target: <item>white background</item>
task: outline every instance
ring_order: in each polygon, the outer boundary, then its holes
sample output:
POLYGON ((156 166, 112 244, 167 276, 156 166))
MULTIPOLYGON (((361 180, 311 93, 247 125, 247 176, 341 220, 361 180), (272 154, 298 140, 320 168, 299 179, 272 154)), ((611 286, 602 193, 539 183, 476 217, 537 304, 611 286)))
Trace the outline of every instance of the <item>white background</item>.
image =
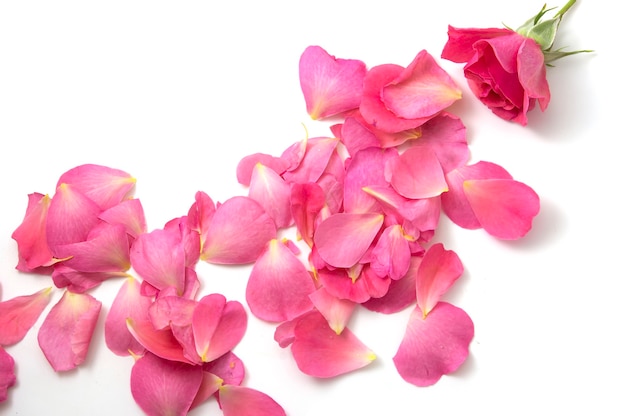
MULTIPOLYGON (((542 210, 526 238, 515 242, 499 242, 480 231, 461 230, 443 217, 437 239, 458 253, 467 270, 447 299, 466 310, 476 323, 470 357, 460 371, 429 388, 418 388, 401 380, 391 360, 402 337, 409 311, 389 316, 361 312, 349 326, 379 357, 366 369, 331 380, 316 380, 299 373, 289 353, 273 342, 273 327, 250 316, 248 332, 236 350, 248 369, 245 385, 269 393, 291 415, 483 415, 576 414, 625 415, 624 269, 623 140, 623 66, 617 65, 623 50, 619 15, 604 2, 580 0, 566 16, 557 39, 557 46, 596 51, 566 58, 547 70, 553 98, 546 112, 532 111, 527 128, 497 119, 472 96, 462 76, 462 65, 438 59, 450 24, 460 27, 516 27, 539 10, 544 1, 302 1, 96 1, 2 1, 0 7, 0 299, 28 294, 52 284, 48 277, 16 273, 17 252, 11 233, 21 223, 29 192, 53 193, 58 175, 79 164, 95 163, 123 169, 137 178, 136 196, 142 200, 150 230, 186 213, 198 189, 207 192, 216 202, 247 191, 236 183, 235 168, 240 158, 252 152, 278 153, 304 136, 303 122, 311 136, 330 134, 327 125, 308 119, 298 83, 298 58, 307 45, 318 44, 337 57, 362 59, 369 67, 387 62, 407 66, 419 51, 426 48, 462 87, 465 98, 451 108, 466 124, 473 161, 485 160, 501 164, 517 179, 533 187, 542 199, 542 210)), ((121 282, 111 280, 92 292, 104 306, 86 363, 76 371, 55 375, 37 345, 36 334, 45 313, 21 343, 6 349, 16 359, 18 382, 0 408, 1 415, 141 415, 128 387, 132 359, 114 356, 105 346, 102 332, 105 313, 121 282)), ((199 264, 204 293, 218 292, 243 302, 248 267, 223 267, 199 264)), ((221 414, 213 401, 190 414, 221 414)), ((56 289, 50 307, 62 294, 56 289)))

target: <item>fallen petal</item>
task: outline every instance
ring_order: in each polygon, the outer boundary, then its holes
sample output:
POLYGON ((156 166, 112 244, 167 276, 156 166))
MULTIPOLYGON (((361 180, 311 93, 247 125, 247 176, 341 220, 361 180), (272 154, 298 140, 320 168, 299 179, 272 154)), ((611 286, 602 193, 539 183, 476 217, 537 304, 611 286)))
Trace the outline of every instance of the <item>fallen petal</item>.
POLYGON ((16 381, 15 368, 14 358, 10 355, 0 345, 0 403, 4 402, 8 397, 8 389, 14 385, 16 381))
POLYGON ((111 305, 105 321, 104 331, 105 341, 108 348, 114 353, 121 356, 126 356, 130 354, 141 355, 144 353, 145 349, 134 337, 129 331, 127 325, 126 320, 129 318, 135 321, 144 321, 149 319, 148 314, 148 310, 152 302, 150 298, 141 295, 141 285, 134 277, 128 277, 121 286, 116 296, 111 305))
POLYGON ((332 295, 323 287, 322 287, 317 290, 309 295, 309 296, 315 307, 326 319, 330 327, 335 333, 340 334, 345 328, 356 306, 356 303, 346 299, 340 299, 332 295))
POLYGON ((15 344, 23 339, 27 333, 37 320, 50 301, 51 288, 47 288, 26 296, 20 296, 4 301, 0 302, 0 346, 6 346, 15 344))
POLYGON ((78 294, 65 291, 59 302, 52 307, 41 326, 38 335, 38 341, 41 349, 54 370, 58 372, 71 370, 82 364, 85 360, 101 308, 101 302, 88 294, 78 294))
POLYGON ((422 311, 416 306, 410 317, 405 334, 393 361, 400 375, 408 382, 421 387, 429 386, 436 383, 442 376, 456 371, 466 359, 469 354, 469 345, 474 335, 474 326, 469 316, 461 309, 445 302, 439 302, 430 312, 425 319, 422 311))
POLYGON ((217 264, 245 264, 254 262, 264 249, 268 241, 276 237, 276 225, 260 204, 251 198, 243 196, 236 196, 227 200, 222 204, 218 206, 208 228, 205 245, 203 246, 201 258, 207 262, 217 264))
POLYGON ((309 272, 299 258, 283 243, 273 238, 269 243, 266 249, 259 257, 253 266, 246 287, 246 300, 251 311, 257 318, 271 322, 280 322, 294 318, 312 307, 309 296, 316 288, 309 272))
POLYGON ((28 196, 28 203, 25 215, 23 221, 15 230, 12 235, 18 246, 18 254, 19 260, 17 269, 26 272, 31 272, 38 268, 51 265, 53 262, 53 256, 48 246, 46 232, 46 222, 51 199, 48 195, 33 193, 28 196))
POLYGON ((159 357, 148 352, 136 361, 132 369, 130 380, 132 396, 136 402, 148 416, 186 416, 194 400, 203 380, 202 366, 195 366, 179 362, 170 361, 159 357))
POLYGON ((228 385, 226 384, 219 388, 219 401, 224 416, 285 416, 286 414, 284 410, 276 401, 266 394, 251 388, 240 386, 228 385))
POLYGON ((314 236, 314 242, 321 258, 331 266, 349 268, 358 262, 373 242, 383 223, 384 215, 375 213, 338 213, 331 216, 319 224, 314 236))
POLYGON ((313 377, 328 378, 354 371, 370 364, 377 356, 367 347, 346 327, 339 335, 330 328, 326 319, 321 313, 311 313, 303 316, 297 323, 294 329, 294 340, 291 346, 292 353, 299 369, 304 373, 313 377))
POLYGON ((416 290, 417 304, 426 316, 433 309, 440 299, 463 273, 464 268, 457 254, 451 250, 446 250, 440 242, 430 247, 426 252, 417 271, 416 286, 416 290))

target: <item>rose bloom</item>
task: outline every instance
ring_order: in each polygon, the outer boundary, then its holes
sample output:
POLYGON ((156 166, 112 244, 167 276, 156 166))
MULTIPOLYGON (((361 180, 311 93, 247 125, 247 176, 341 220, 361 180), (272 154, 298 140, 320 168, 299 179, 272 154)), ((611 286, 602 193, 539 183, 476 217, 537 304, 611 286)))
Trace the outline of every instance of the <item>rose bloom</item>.
POLYGON ((448 40, 442 52, 442 58, 459 63, 465 63, 464 74, 473 93, 499 117, 525 125, 527 124, 527 112, 533 109, 537 101, 542 111, 546 109, 550 100, 550 93, 546 75, 546 67, 541 47, 535 40, 521 35, 513 30, 496 28, 478 29, 473 28, 461 29, 448 26, 448 40))

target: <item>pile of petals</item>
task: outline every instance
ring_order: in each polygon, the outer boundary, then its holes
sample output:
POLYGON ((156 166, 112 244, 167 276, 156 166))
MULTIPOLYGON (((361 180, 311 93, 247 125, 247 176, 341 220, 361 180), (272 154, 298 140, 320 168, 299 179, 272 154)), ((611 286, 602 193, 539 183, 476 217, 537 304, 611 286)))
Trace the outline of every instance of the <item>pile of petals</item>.
MULTIPOLYGON (((539 196, 527 185, 514 179, 502 166, 490 161, 471 162, 465 125, 449 108, 461 98, 461 90, 425 49, 406 65, 385 64, 369 67, 361 60, 336 58, 317 45, 304 49, 299 62, 300 83, 307 111, 311 118, 328 124, 329 135, 296 140, 279 155, 256 153, 243 157, 236 168, 236 178, 249 192, 216 204, 205 191, 198 191, 186 213, 149 232, 140 200, 134 197, 136 181, 129 173, 109 167, 89 164, 75 167, 60 175, 54 194, 30 193, 24 219, 11 235, 18 245, 18 271, 50 276, 54 286, 63 292, 58 302, 49 309, 36 338, 53 370, 64 373, 84 363, 103 304, 90 293, 103 282, 116 281, 121 285, 105 319, 104 338, 112 353, 134 359, 130 380, 131 393, 146 415, 184 414, 213 397, 225 415, 285 415, 283 408, 269 396, 245 385, 245 367, 233 351, 243 337, 248 323, 245 306, 218 293, 204 294, 196 266, 200 261, 225 265, 251 265, 244 299, 255 318, 275 324, 274 338, 278 346, 289 349, 299 370, 313 377, 330 378, 361 369, 377 358, 349 327, 357 307, 389 315, 412 307, 405 333, 392 360, 401 378, 417 386, 428 386, 458 369, 467 358, 475 324, 464 310, 446 301, 445 295, 465 271, 459 256, 435 238, 441 214, 464 229, 480 229, 497 239, 516 240, 528 233, 539 210, 539 196)), ((46 287, 35 293, 0 302, 0 402, 15 382, 15 363, 4 347, 21 341, 49 304, 54 288, 46 287)), ((469 59, 469 48, 497 44, 497 39, 477 41, 463 31, 453 30, 444 56, 469 59)), ((547 105, 547 97, 529 95, 522 104, 523 115, 509 117, 522 123, 534 99, 547 105)))
MULTIPOLYGON (((245 370, 243 362, 232 351, 242 338, 247 328, 247 316, 243 305, 215 293, 199 297, 200 280, 194 268, 201 258, 209 262, 239 264, 253 261, 276 232, 273 221, 254 200, 244 196, 234 197, 216 206, 206 193, 199 192, 187 215, 172 219, 163 228, 148 232, 140 199, 134 198, 135 179, 126 172, 104 166, 88 165, 77 166, 60 176, 53 196, 36 193, 30 195, 23 223, 12 234, 18 246, 18 271, 50 275, 55 286, 63 291, 61 298, 48 312, 39 330, 37 339, 42 352, 54 370, 60 372, 70 371, 85 362, 102 304, 88 292, 108 280, 116 278, 123 281, 105 319, 105 340, 109 349, 117 355, 134 357, 134 364, 130 376, 131 393, 138 404, 147 415, 183 415, 212 397, 217 399, 224 415, 285 415, 283 408, 266 394, 243 385, 245 370), (245 246, 237 245, 244 233, 247 237, 245 246)), ((13 345, 23 338, 49 303, 52 288, 48 287, 36 293, 0 302, 0 346, 13 345)), ((16 382, 13 358, 0 347, 0 399, 5 400, 8 388, 16 382)))
POLYGON ((310 117, 329 122, 330 136, 309 138, 293 143, 279 155, 256 153, 242 158, 236 171, 239 182, 249 187, 249 197, 258 201, 275 221, 279 231, 295 226, 297 238, 305 243, 307 251, 302 257, 292 241, 272 239, 253 266, 246 289, 246 299, 252 313, 262 320, 276 323, 275 340, 283 348, 290 347, 297 366, 303 373, 326 379, 364 367, 377 357, 347 326, 357 306, 388 314, 413 306, 405 334, 393 360, 402 378, 418 386, 432 385, 444 375, 453 372, 466 360, 474 331, 473 322, 463 310, 441 299, 463 272, 463 266, 457 254, 432 241, 442 212, 458 225, 468 229, 480 228, 500 239, 518 239, 527 234, 539 209, 539 198, 530 187, 514 179, 502 166, 484 161, 468 164, 469 154, 465 127, 459 118, 445 110, 462 96, 458 87, 428 52, 422 51, 405 67, 388 63, 369 68, 360 60, 336 58, 319 46, 309 46, 300 57, 300 82, 310 117))

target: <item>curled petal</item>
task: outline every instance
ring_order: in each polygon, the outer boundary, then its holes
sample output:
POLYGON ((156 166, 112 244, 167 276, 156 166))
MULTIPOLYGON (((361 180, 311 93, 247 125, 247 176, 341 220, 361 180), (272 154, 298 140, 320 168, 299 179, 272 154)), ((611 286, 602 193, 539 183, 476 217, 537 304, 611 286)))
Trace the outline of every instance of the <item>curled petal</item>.
POLYGON ((30 329, 35 323, 49 302, 51 293, 51 288, 46 288, 30 295, 17 297, 1 302, 0 303, 0 346, 13 345, 22 340, 30 329))
POLYGON ((291 210, 299 236, 309 245, 309 247, 313 245, 313 237, 315 226, 315 221, 325 204, 325 194, 322 188, 316 183, 306 183, 304 184, 293 184, 291 187, 291 196, 290 198, 291 210))
POLYGON ((219 388, 219 399, 221 408, 224 416, 285 416, 286 414, 284 410, 276 401, 266 394, 251 388, 226 384, 219 388))
POLYGON ((245 376, 245 368, 242 360, 231 351, 229 351, 218 358, 208 363, 205 363, 203 367, 204 371, 211 373, 217 376, 222 380, 224 384, 235 385, 239 385, 242 383, 245 376))
POLYGON ((309 272, 295 254, 284 244, 273 238, 269 243, 266 249, 255 263, 251 271, 246 288, 246 300, 252 313, 258 318, 272 322, 279 322, 292 319, 312 307, 308 296, 316 289, 309 272))
POLYGON ((377 276, 369 266, 359 265, 349 269, 336 269, 331 271, 326 269, 320 269, 317 274, 320 282, 330 294, 340 299, 346 299, 356 303, 362 303, 372 298, 382 297, 386 294, 392 280, 388 276, 382 277, 377 276))
POLYGON ((348 213, 339 213, 330 216, 319 225, 314 236, 314 242, 321 258, 330 265, 334 267, 351 267, 359 261, 373 242, 383 223, 385 217, 381 214, 371 213, 356 214, 348 213))
POLYGON ((136 179, 127 173, 121 170, 99 165, 89 164, 85 164, 74 168, 62 174, 57 183, 57 187, 64 183, 70 185, 75 189, 80 192, 93 201, 99 206, 101 210, 105 210, 120 203, 122 201, 130 196, 135 186, 136 179))
POLYGON ((291 188, 279 174, 261 164, 257 164, 253 171, 248 195, 261 204, 270 217, 274 220, 277 228, 285 228, 291 225, 293 222, 290 203, 291 195, 291 188))
POLYGON ((244 157, 238 164, 236 171, 237 180, 241 185, 249 186, 254 168, 259 163, 271 169, 278 174, 281 175, 285 172, 290 165, 288 161, 283 158, 261 153, 256 153, 244 157))
POLYGON ((340 299, 332 295, 323 287, 322 287, 317 290, 309 295, 309 296, 315 307, 326 319, 330 327, 339 335, 345 328, 357 304, 347 299, 340 299))
POLYGON ((363 86, 363 82, 366 72, 366 66, 362 61, 349 59, 339 59, 332 56, 319 46, 308 46, 300 57, 299 68, 300 84, 305 99, 308 114, 314 119, 326 118, 358 107, 363 86))
POLYGON ((126 272, 91 272, 79 271, 67 266, 63 263, 56 263, 51 276, 56 287, 61 288, 65 288, 70 291, 76 293, 83 293, 99 285, 103 282, 112 278, 127 277, 126 272))
POLYGON ((328 378, 357 370, 370 364, 377 356, 367 347, 346 327, 339 335, 330 328, 326 319, 321 313, 309 313, 299 319, 294 329, 294 338, 291 348, 293 356, 300 370, 305 374, 321 378, 328 378))
POLYGON ((103 223, 91 230, 87 240, 84 241, 56 246, 55 253, 58 257, 65 258, 64 265, 78 271, 91 272, 123 272, 130 268, 130 263, 129 242, 126 230, 123 225, 111 225, 103 223))
POLYGON ((383 297, 372 298, 361 304, 366 308, 373 311, 386 314, 390 314, 398 312, 406 308, 415 303, 416 299, 416 280, 417 270, 422 260, 422 257, 412 255, 409 270, 405 276, 398 280, 391 280, 387 293, 383 297))
POLYGON ((53 256, 48 246, 46 232, 46 222, 51 199, 48 195, 33 193, 28 196, 28 203, 25 215, 23 221, 15 230, 12 235, 18 246, 18 254, 19 260, 17 269, 21 271, 30 272, 41 267, 53 264, 53 256))
POLYGON ((276 237, 276 227, 272 218, 268 215, 260 204, 251 198, 242 196, 236 196, 227 200, 222 204, 218 206, 209 226, 201 258, 207 262, 218 264, 244 264, 253 262, 260 255, 268 241, 276 237))
POLYGON ((411 252, 408 241, 401 226, 399 225, 391 225, 384 230, 372 251, 371 269, 379 276, 382 277, 389 276, 392 280, 397 280, 404 276, 408 270, 410 264, 411 252))
POLYGON ((422 50, 405 70, 391 83, 382 89, 382 98, 387 108, 399 117, 407 119, 430 118, 461 98, 461 91, 449 75, 441 68, 427 51, 422 50))
POLYGON ((88 294, 78 294, 65 291, 59 302, 54 305, 46 317, 38 333, 38 341, 41 349, 54 370, 58 372, 71 370, 84 363, 101 308, 101 302, 97 300, 88 294))
POLYGON ((209 225, 216 209, 214 201, 210 197, 209 195, 199 190, 195 195, 195 201, 190 208, 186 218, 189 229, 197 231, 200 236, 200 251, 205 243, 209 225))
POLYGON ((175 361, 190 364, 196 364, 195 362, 187 358, 184 353, 183 348, 170 329, 155 329, 150 320, 140 321, 142 320, 135 321, 131 318, 127 318, 126 322, 129 330, 136 340, 151 353, 169 361, 175 361))
POLYGON ((306 140, 306 149, 303 157, 297 167, 284 173, 283 176, 288 183, 299 183, 316 182, 324 172, 332 157, 339 142, 337 138, 317 137, 306 140))
POLYGON ((14 385, 16 381, 15 368, 15 364, 14 360, 11 355, 9 355, 0 345, 0 403, 6 401, 8 394, 8 389, 14 385))
POLYGON ((466 359, 469 354, 469 345, 474 335, 474 326, 470 318, 463 310, 445 302, 439 302, 426 318, 419 307, 415 308, 410 317, 405 334, 393 361, 400 375, 408 382, 421 387, 435 384, 442 376, 456 371, 466 359))
POLYGON ((136 402, 148 416, 186 416, 203 381, 202 366, 195 366, 183 363, 170 361, 159 357, 148 352, 136 361, 131 372, 131 393, 136 402))
POLYGON ((141 287, 140 283, 133 277, 128 277, 121 286, 116 296, 111 305, 105 321, 104 331, 105 341, 108 348, 114 353, 121 356, 125 356, 131 353, 135 355, 142 355, 145 349, 133 336, 129 331, 125 320, 129 318, 135 321, 143 321, 148 320, 148 310, 151 303, 151 299, 141 295, 140 291, 141 287))
POLYGON ((113 225, 118 224, 123 225, 126 231, 132 238, 136 238, 141 234, 147 232, 147 225, 143 208, 139 199, 127 199, 103 212, 98 216, 104 221, 113 225))
POLYGON ((454 283, 462 274, 464 269, 459 258, 455 252, 451 250, 445 250, 443 244, 437 243, 432 246, 427 250, 417 271, 416 286, 416 290, 417 304, 426 316, 435 306, 439 301, 441 297, 454 283))

